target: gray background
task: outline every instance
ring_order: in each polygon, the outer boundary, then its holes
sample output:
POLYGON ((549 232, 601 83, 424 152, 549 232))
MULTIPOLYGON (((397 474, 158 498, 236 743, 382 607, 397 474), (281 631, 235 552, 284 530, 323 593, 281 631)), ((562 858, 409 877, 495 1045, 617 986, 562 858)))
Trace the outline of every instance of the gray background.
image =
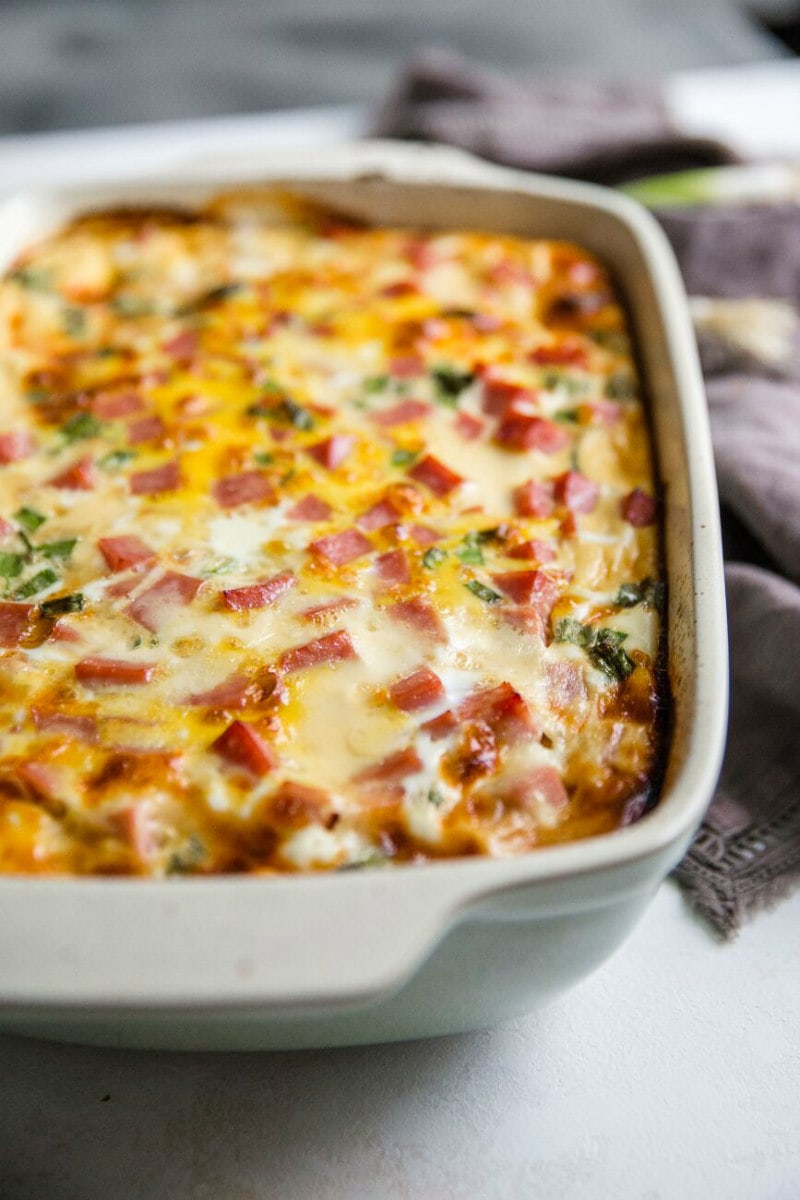
MULTIPOLYGON (((330 102, 373 101, 382 96, 399 65, 418 47, 432 43, 450 46, 498 68, 518 71, 577 66, 629 75, 779 57, 788 52, 735 0, 279 0, 0 0, 0 134, 170 118, 257 111, 330 102)), ((774 15, 798 5, 792 0, 753 0, 748 7, 774 15)))

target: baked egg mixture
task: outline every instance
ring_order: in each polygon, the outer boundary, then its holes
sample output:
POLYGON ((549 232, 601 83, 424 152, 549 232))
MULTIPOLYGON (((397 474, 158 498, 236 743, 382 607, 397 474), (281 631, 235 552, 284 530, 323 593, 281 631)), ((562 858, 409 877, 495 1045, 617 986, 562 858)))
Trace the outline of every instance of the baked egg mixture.
POLYGON ((21 254, 0 281, 0 870, 7 873, 133 875, 294 872, 479 855, 507 856, 616 829, 639 816, 656 799, 666 690, 659 670, 663 598, 658 509, 646 419, 624 314, 601 264, 574 244, 475 232, 421 232, 356 226, 273 193, 255 190, 221 196, 199 211, 121 210, 85 215, 21 254))

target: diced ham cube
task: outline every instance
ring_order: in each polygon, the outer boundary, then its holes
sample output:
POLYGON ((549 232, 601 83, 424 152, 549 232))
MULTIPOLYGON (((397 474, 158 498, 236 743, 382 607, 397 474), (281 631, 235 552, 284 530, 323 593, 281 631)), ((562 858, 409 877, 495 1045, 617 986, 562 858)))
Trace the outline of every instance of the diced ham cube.
POLYGON ((128 424, 128 442, 132 445, 153 441, 159 441, 163 440, 166 430, 165 424, 160 416, 154 415, 141 418, 128 424))
POLYGON ((543 564, 553 562, 556 557, 555 551, 548 543, 535 539, 524 542, 507 551, 508 557, 526 561, 535 561, 543 564))
POLYGON ((75 666, 75 677, 87 687, 140 685, 149 683, 156 669, 156 663, 121 660, 93 656, 79 661, 75 666))
POLYGON ((559 583, 549 575, 542 571, 534 569, 501 573, 492 575, 493 582, 500 590, 517 604, 535 607, 545 619, 549 616, 561 589, 559 583))
POLYGON ((422 724, 421 729, 433 740, 440 740, 448 736, 457 728, 459 724, 458 720, 452 710, 448 709, 442 713, 422 724))
POLYGON ((655 523, 658 510, 657 502, 655 498, 641 489, 637 488, 624 497, 621 503, 621 512, 624 519, 634 527, 645 527, 655 523))
POLYGON ((35 443, 31 434, 23 430, 0 434, 0 465, 6 465, 13 462, 22 460, 33 454, 35 449, 35 443))
POLYGON ((330 664, 359 657, 346 630, 337 630, 285 651, 280 658, 280 667, 283 673, 288 673, 323 664, 330 664))
POLYGON ((546 672, 550 702, 555 708, 566 711, 572 710, 575 704, 586 700, 588 696, 583 669, 580 664, 569 661, 558 661, 547 663, 546 672))
POLYGON ((554 454, 560 452, 569 444, 570 438, 568 431, 546 418, 522 413, 511 413, 502 419, 495 433, 495 441, 501 446, 507 449, 521 451, 536 450, 546 454, 554 454))
POLYGON ((351 453, 355 445, 355 438, 346 434, 335 434, 318 443, 305 447, 305 452, 327 469, 332 470, 338 467, 351 453))
POLYGON ((176 459, 155 468, 133 473, 129 479, 129 486, 132 493, 136 495, 153 495, 176 490, 181 486, 181 481, 179 465, 176 459))
POLYGON ((0 648, 14 648, 20 645, 32 630, 35 619, 36 605, 25 603, 0 601, 0 648))
POLYGON ((378 578, 384 585, 391 586, 410 583, 410 571, 409 564, 406 554, 401 548, 379 555, 375 560, 375 571, 378 578))
POLYGON ((16 767, 16 774, 27 790, 37 798, 52 802, 58 802, 62 800, 62 772, 48 764, 34 760, 19 762, 16 767))
POLYGON ((279 825, 297 828, 325 822, 331 813, 331 797, 327 791, 291 780, 287 780, 280 784, 269 801, 269 811, 272 821, 279 825))
POLYGON ((242 611, 265 607, 273 603, 295 584, 296 580, 292 572, 283 572, 267 580, 237 588, 224 590, 222 596, 224 605, 229 609, 235 611, 242 611))
POLYGON ((166 573, 156 582, 135 599, 125 610, 128 616, 152 632, 157 632, 169 610, 175 607, 189 605, 204 581, 193 577, 170 571, 166 573))
POLYGON ((302 611, 299 615, 306 621, 320 624, 348 609, 358 606, 359 602, 355 598, 349 597, 340 597, 340 598, 320 605, 316 605, 302 611))
POLYGON ((408 378, 424 374, 426 369, 424 359, 417 355, 403 355, 392 358, 389 362, 389 372, 396 377, 404 378, 408 378))
POLYGON ((586 409, 590 421, 595 424, 611 427, 621 419, 623 408, 621 404, 615 401, 606 399, 599 399, 581 407, 586 409))
POLYGON ((91 402, 91 413, 101 420, 113 420, 132 415, 143 411, 145 407, 142 397, 135 391, 116 392, 108 391, 102 391, 95 394, 91 402))
POLYGON ((184 330, 162 344, 163 351, 178 363, 188 363, 196 354, 199 347, 199 336, 196 330, 184 330))
POLYGON ((552 515, 554 507, 553 487, 551 483, 534 480, 530 480, 514 490, 513 497, 515 511, 518 515, 543 519, 552 515))
POLYGON ((507 681, 497 686, 480 689, 468 696, 456 710, 456 716, 463 721, 482 721, 505 739, 511 741, 515 738, 537 738, 541 736, 541 724, 524 699, 507 681))
POLYGON ((523 386, 495 376, 489 367, 484 373, 482 407, 484 412, 488 415, 500 417, 505 417, 511 407, 529 405, 533 407, 537 402, 537 397, 535 392, 523 386))
POLYGON ((312 494, 308 494, 296 503, 286 514, 289 519, 296 520, 317 521, 328 520, 332 515, 333 510, 324 500, 312 494))
POLYGON ((240 709, 252 705, 261 704, 275 696, 279 686, 278 676, 271 672, 263 672, 256 681, 241 673, 234 673, 214 687, 204 692, 191 694, 182 702, 190 706, 206 706, 217 709, 240 709))
POLYGON ((356 523, 360 529, 369 532, 386 527, 397 522, 400 514, 390 499, 384 499, 376 502, 373 506, 358 517, 356 523))
POLYGON ((50 486, 72 490, 92 490, 96 482, 96 470, 91 457, 85 456, 77 461, 70 467, 48 481, 50 486))
POLYGON ((484 429, 484 423, 478 418, 460 410, 455 417, 454 426, 457 432, 466 440, 470 441, 475 440, 480 437, 484 429))
POLYGON ((156 559, 156 554, 142 539, 134 535, 124 535, 114 537, 102 538, 98 540, 98 547, 110 570, 115 573, 133 568, 140 568, 156 559))
POLYGON ((440 540, 443 536, 439 532, 427 526, 415 524, 408 528, 408 534, 418 545, 425 546, 429 546, 440 540))
POLYGON ((379 425, 387 428, 421 419, 429 414, 432 406, 422 401, 410 399, 399 402, 388 408, 371 413, 369 419, 379 425))
POLYGON ((275 498, 274 488, 269 479, 258 471, 252 470, 223 477, 215 482, 212 488, 212 492, 219 505, 224 508, 235 507, 250 503, 272 502, 275 498))
POLYGON ((427 455, 408 471, 409 476, 416 481, 425 485, 437 496, 443 497, 448 495, 463 482, 463 478, 433 456, 427 455))
POLYGON ((559 343, 539 346, 530 353, 530 361, 537 365, 571 366, 584 367, 587 362, 587 350, 580 342, 565 339, 559 343))
POLYGON ((146 865, 157 851, 156 828, 149 804, 145 800, 134 804, 127 805, 113 814, 112 819, 114 825, 122 838, 133 851, 140 864, 146 865))
POLYGON ((310 549, 334 566, 341 566, 364 556, 372 551, 372 545, 366 537, 356 528, 350 528, 339 533, 326 536, 311 543, 310 549))
POLYGON ((366 784, 377 784, 397 782, 410 775, 419 772, 423 766, 422 762, 414 750, 409 746, 390 755, 378 763, 359 772, 354 778, 356 782, 366 784))
POLYGON ((422 597, 415 597, 411 599, 400 601, 389 606, 386 611, 391 618, 401 624, 408 626, 423 636, 435 642, 442 643, 447 642, 447 636, 445 628, 439 616, 429 601, 422 597))
POLYGON ((569 470, 554 479, 554 496, 558 503, 564 504, 573 514, 592 512, 596 505, 599 493, 598 485, 578 471, 569 470))
POLYGON ((544 618, 537 608, 529 606, 518 606, 511 608, 503 609, 500 615, 503 622, 518 632, 530 637, 536 637, 546 645, 548 641, 548 628, 544 618))
POLYGON ((14 528, 12 524, 0 516, 0 537, 6 536, 14 532, 14 528))
POLYGON ((72 738, 91 743, 95 743, 98 739, 97 721, 93 716, 71 715, 56 711, 35 707, 30 710, 36 729, 63 733, 72 738))
POLYGON ((534 816, 538 815, 539 808, 543 805, 552 810, 559 811, 569 804, 569 797, 561 777, 553 766, 539 766, 515 786, 510 797, 518 807, 534 816))
POLYGON ((278 765, 279 760, 273 748, 249 725, 235 719, 228 727, 212 744, 211 749, 228 762, 235 766, 242 767, 255 777, 263 777, 278 765))
POLYGON ((410 675, 395 681, 389 688, 389 693, 392 703, 400 710, 407 713, 417 712, 439 702, 445 695, 445 690, 439 677, 427 667, 422 667, 410 675))

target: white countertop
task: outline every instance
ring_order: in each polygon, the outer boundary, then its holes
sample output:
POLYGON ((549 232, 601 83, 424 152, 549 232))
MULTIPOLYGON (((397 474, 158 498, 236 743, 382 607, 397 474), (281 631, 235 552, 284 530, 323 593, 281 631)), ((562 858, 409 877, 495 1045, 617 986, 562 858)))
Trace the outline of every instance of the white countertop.
MULTIPOLYGON (((595 975, 552 1007, 493 1031, 404 1045, 274 1054, 174 1054, 99 1050, 0 1037, 0 1197, 4 1200, 442 1200, 707 1200, 797 1200, 800 1190, 800 893, 756 920, 733 945, 721 945, 691 916, 673 883, 666 883, 628 944, 595 975)), ((350 107, 86 133, 0 139, 0 187, 4 191, 72 178, 91 179, 206 159, 218 147, 248 157, 287 142, 310 145, 359 133, 363 115, 350 107)), ((674 109, 698 133, 712 119, 716 135, 729 111, 731 136, 745 149, 776 125, 769 115, 800 95, 800 63, 776 64, 758 91, 759 68, 737 68, 738 78, 711 72, 681 76, 672 92, 674 109)), ((800 126, 796 122, 780 144, 785 153, 800 152, 800 126)))
POLYGON ((627 945, 587 981, 549 1008, 490 1032, 390 1046, 269 1054, 178 1054, 114 1051, 0 1038, 0 1196, 9 1200, 532 1200, 797 1200, 800 1183, 800 954, 797 940, 800 894, 757 921, 733 945, 720 945, 689 915, 675 886, 667 883, 627 945))

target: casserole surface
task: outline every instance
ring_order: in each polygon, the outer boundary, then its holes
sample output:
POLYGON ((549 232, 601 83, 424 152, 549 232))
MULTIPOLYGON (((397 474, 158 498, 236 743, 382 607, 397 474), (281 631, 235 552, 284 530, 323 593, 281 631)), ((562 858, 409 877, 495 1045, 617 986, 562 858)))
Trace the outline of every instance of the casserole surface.
POLYGON ((661 721, 657 658, 663 600, 651 455, 630 340, 610 279, 597 260, 569 242, 450 231, 429 234, 348 224, 289 196, 254 190, 219 196, 199 209, 111 209, 84 215, 17 258, 0 287, 5 432, 0 437, 2 526, 0 636, 4 661, 0 865, 7 871, 174 874, 340 867, 473 853, 510 854, 615 828, 638 817, 653 796, 661 721))
POLYGON ((717 502, 703 390, 685 298, 670 249, 652 219, 634 203, 601 189, 496 169, 441 149, 360 143, 302 155, 281 154, 234 172, 223 162, 194 184, 172 179, 9 197, 0 216, 0 259, 8 265, 22 249, 90 206, 201 204, 224 183, 268 179, 361 221, 411 228, 472 229, 577 242, 609 264, 632 321, 654 424, 658 472, 664 491, 664 537, 671 588, 667 615, 673 730, 660 804, 635 823, 619 831, 501 859, 479 857, 420 865, 412 870, 298 874, 279 878, 151 881, 0 878, 3 1028, 54 1036, 133 1045, 239 1047, 335 1044, 405 1037, 470 1028, 525 1011, 586 974, 619 945, 687 844, 710 798, 723 749, 726 708, 725 618, 717 502))

